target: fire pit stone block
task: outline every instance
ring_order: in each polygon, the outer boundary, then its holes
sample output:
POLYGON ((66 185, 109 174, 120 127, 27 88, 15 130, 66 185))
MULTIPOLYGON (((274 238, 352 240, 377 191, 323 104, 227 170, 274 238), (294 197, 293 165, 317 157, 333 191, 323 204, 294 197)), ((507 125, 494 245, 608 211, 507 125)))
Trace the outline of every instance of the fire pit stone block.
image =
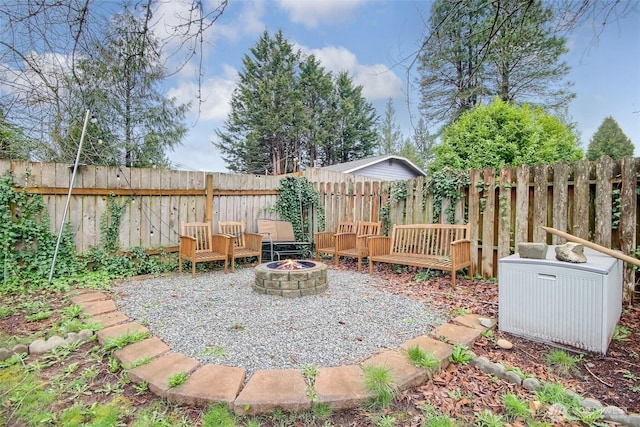
POLYGON ((278 264, 280 262, 272 262, 261 264, 256 267, 255 281, 252 287, 255 292, 292 298, 319 294, 323 292, 328 288, 327 272, 327 265, 322 263, 313 261, 301 261, 302 266, 291 270, 282 270, 274 268, 274 264, 278 264))

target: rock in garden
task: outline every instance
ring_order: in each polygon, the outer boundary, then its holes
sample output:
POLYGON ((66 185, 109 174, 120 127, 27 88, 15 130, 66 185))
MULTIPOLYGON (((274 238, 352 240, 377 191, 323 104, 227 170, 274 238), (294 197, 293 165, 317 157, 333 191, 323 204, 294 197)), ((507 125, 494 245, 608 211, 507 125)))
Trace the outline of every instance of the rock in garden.
POLYGON ((484 327, 488 328, 492 328, 494 326, 494 322, 492 319, 484 318, 480 317, 482 318, 478 318, 478 322, 484 327))
POLYGON ((29 347, 29 353, 32 354, 42 354, 46 352, 50 349, 46 341, 42 339, 37 339, 31 343, 29 347))
POLYGON ((49 347, 49 349, 52 349, 62 344, 65 344, 65 339, 59 336, 52 336, 47 340, 47 344, 49 347))
POLYGON ((79 335, 77 333, 71 332, 70 332, 65 339, 65 342, 69 344, 76 343, 74 342, 80 341, 79 335))
POLYGON ((603 406, 601 402, 595 399, 591 398, 584 398, 581 402, 581 406, 590 409, 602 408, 603 406))
POLYGON ((88 329, 83 329, 85 330, 81 330, 78 334, 79 339, 84 342, 85 341, 87 341, 92 338, 93 334, 94 334, 92 330, 88 329))
POLYGON ((555 250, 556 254, 556 259, 563 261, 574 263, 583 263, 587 262, 586 256, 584 254, 584 245, 572 242, 568 242, 567 244, 561 245, 556 246, 555 250))
POLYGON ((522 386, 527 389, 532 391, 536 391, 540 389, 541 385, 540 381, 538 379, 534 378, 524 378, 522 382, 522 386))
POLYGON ((17 344, 11 350, 13 354, 17 354, 28 353, 28 347, 24 344, 17 344))
POLYGON ((548 249, 548 245, 544 243, 523 242, 518 244, 518 251, 520 258, 545 259, 548 249))
POLYGON ((0 348, 0 362, 8 359, 11 355, 10 351, 5 348, 0 348))
POLYGON ((501 348, 504 349, 511 349, 513 348, 513 344, 511 342, 504 339, 499 339, 496 341, 496 345, 501 348))

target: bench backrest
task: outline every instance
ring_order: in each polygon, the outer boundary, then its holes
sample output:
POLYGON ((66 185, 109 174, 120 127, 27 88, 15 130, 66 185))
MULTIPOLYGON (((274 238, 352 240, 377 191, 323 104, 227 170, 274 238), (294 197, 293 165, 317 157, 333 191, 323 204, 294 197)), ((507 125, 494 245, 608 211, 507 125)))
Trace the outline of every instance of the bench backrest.
POLYGON ((337 227, 336 232, 337 233, 355 233, 357 232, 357 228, 359 224, 356 222, 340 222, 337 227))
POLYGON ((265 219, 257 219, 258 233, 264 235, 263 241, 269 241, 270 239, 275 242, 292 242, 296 241, 292 223, 288 221, 284 221, 265 219))
POLYGON ((445 257, 450 256, 451 242, 458 240, 469 238, 469 225, 433 224, 415 224, 411 225, 394 225, 392 233, 391 245, 391 254, 408 254, 431 255, 445 257))

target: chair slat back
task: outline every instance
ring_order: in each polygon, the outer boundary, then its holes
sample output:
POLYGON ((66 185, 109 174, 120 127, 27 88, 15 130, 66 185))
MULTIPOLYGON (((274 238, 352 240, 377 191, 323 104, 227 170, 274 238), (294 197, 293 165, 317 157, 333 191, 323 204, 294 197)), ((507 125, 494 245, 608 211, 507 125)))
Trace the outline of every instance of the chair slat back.
POLYGON ((243 222, 229 221, 224 222, 220 221, 218 224, 218 230, 220 234, 231 235, 234 239, 234 248, 245 248, 245 240, 244 238, 245 226, 243 222))
POLYGON ((337 228, 336 233, 357 233, 357 231, 358 223, 354 222, 340 222, 337 228))
POLYGON ((356 233, 358 236, 369 235, 379 235, 381 228, 381 222, 369 222, 359 221, 358 226, 356 233))
POLYGON ((194 238, 196 243, 196 253, 209 252, 212 250, 212 236, 210 223, 204 222, 194 222, 186 223, 182 222, 180 226, 180 234, 184 236, 189 236, 194 238))

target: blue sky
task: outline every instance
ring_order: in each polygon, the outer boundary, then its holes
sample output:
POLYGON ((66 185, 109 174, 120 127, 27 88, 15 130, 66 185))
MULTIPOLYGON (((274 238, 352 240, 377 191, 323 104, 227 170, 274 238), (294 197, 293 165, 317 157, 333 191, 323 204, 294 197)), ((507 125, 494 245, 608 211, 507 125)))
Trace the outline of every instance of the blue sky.
MULTIPOLYGON (((414 86, 415 71, 407 78, 407 68, 423 37, 431 1, 315 0, 290 0, 248 1, 231 0, 223 15, 208 34, 205 48, 202 92, 204 101, 198 113, 195 98, 197 92, 196 67, 188 66, 169 82, 168 94, 182 102, 194 102, 188 118, 189 132, 182 145, 168 155, 177 169, 226 172, 225 164, 211 142, 215 137, 215 129, 221 128, 229 111, 229 103, 244 56, 254 46, 266 28, 272 35, 280 29, 290 42, 307 54, 314 54, 328 71, 348 71, 355 83, 363 86, 363 94, 383 116, 387 98, 392 98, 396 111, 396 120, 406 138, 412 134, 410 115, 418 118, 417 105, 420 100, 414 86)), ((573 89, 577 96, 571 103, 569 112, 580 133, 582 146, 586 151, 589 141, 606 116, 613 116, 636 147, 635 155, 640 157, 640 2, 634 0, 637 9, 623 18, 610 19, 603 32, 596 37, 596 29, 588 24, 568 37, 570 52, 565 59, 573 69, 567 78, 575 83, 573 89)), ((178 12, 182 2, 165 2, 155 16, 169 17, 178 12)))

